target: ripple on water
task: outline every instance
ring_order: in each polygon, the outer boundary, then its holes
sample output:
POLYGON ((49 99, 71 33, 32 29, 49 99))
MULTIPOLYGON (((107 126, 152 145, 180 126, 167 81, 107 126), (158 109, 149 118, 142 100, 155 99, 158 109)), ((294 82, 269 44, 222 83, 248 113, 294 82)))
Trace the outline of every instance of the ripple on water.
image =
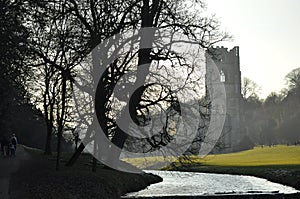
POLYGON ((139 196, 143 197, 164 196, 183 196, 181 195, 190 196, 213 195, 220 194, 236 194, 273 193, 277 193, 290 194, 300 192, 295 189, 287 186, 276 183, 271 182, 265 179, 249 176, 234 175, 224 174, 216 174, 200 173, 188 172, 166 171, 156 171, 152 170, 150 171, 146 171, 162 177, 163 178, 163 182, 151 185, 146 189, 142 190, 138 192, 127 194, 127 196, 139 196))

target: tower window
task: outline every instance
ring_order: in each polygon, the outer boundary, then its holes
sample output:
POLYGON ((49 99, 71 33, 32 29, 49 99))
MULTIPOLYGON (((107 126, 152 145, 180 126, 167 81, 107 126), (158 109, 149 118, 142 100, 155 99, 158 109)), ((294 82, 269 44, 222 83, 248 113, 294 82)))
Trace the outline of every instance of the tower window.
POLYGON ((226 80, 226 78, 224 73, 221 69, 220 76, 220 80, 221 82, 225 82, 226 80))

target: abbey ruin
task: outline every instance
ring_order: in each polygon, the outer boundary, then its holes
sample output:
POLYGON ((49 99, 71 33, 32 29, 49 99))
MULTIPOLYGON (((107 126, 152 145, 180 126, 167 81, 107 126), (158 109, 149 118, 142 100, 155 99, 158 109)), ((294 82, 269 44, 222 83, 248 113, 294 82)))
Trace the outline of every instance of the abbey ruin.
MULTIPOLYGON (((206 68, 208 72, 214 63, 217 67, 219 74, 218 78, 213 79, 206 77, 206 85, 210 84, 210 88, 214 89, 215 85, 219 84, 223 84, 225 89, 226 97, 225 96, 226 104, 226 117, 225 122, 219 142, 222 146, 220 150, 223 152, 230 152, 234 151, 239 150, 240 146, 239 145, 244 136, 241 127, 242 120, 241 117, 242 104, 241 85, 241 73, 240 68, 239 47, 235 47, 230 50, 226 48, 222 47, 215 47, 211 48, 207 51, 206 68)), ((213 92, 208 90, 207 90, 206 93, 213 92)), ((205 87, 208 88, 208 86, 205 87)))

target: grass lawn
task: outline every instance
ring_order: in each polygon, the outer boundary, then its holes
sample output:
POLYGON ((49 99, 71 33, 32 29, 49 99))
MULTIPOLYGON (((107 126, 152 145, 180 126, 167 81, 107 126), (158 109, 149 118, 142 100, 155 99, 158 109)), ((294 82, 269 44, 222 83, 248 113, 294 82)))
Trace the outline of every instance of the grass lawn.
MULTIPOLYGON (((210 165, 217 166, 256 166, 279 165, 300 165, 300 146, 294 146, 276 145, 278 146, 266 147, 256 147, 250 150, 239 152, 226 154, 208 155, 204 157, 190 156, 188 161, 182 160, 181 159, 181 163, 192 164, 210 165)), ((147 157, 143 158, 129 158, 123 160, 129 163, 140 168, 144 168, 151 167, 156 164, 161 164, 164 162, 173 162, 178 163, 177 159, 173 157, 147 157)))
POLYGON ((270 147, 267 146, 263 147, 255 147, 254 149, 240 152, 226 154, 210 155, 203 157, 192 156, 187 160, 181 160, 180 162, 174 158, 153 157, 149 158, 140 158, 126 159, 126 161, 141 168, 149 167, 150 168, 155 165, 162 165, 162 162, 173 162, 172 164, 164 168, 166 170, 172 170, 189 171, 213 173, 223 173, 255 176, 265 178, 271 181, 288 185, 296 188, 300 191, 300 146, 289 146, 279 145, 270 147))
POLYGON ((96 172, 91 172, 91 164, 92 156, 89 154, 82 154, 74 166, 70 167, 64 166, 64 163, 69 159, 72 154, 64 153, 62 155, 61 167, 60 171, 55 171, 55 155, 49 156, 44 155, 42 151, 35 149, 22 146, 18 146, 20 153, 17 153, 17 157, 24 156, 28 157, 20 162, 20 167, 17 172, 12 175, 10 182, 11 198, 62 198, 66 199, 70 198, 117 198, 126 193, 140 190, 145 188, 149 185, 161 181, 161 178, 150 174, 143 173, 139 174, 127 173, 105 168, 101 165, 99 165, 96 172))
POLYGON ((279 165, 300 165, 300 146, 291 146, 277 145, 279 146, 265 147, 255 147, 254 149, 235 153, 223 154, 213 155, 209 155, 203 158, 195 157, 194 156, 191 161, 201 163, 206 165, 225 166, 256 166, 279 165))

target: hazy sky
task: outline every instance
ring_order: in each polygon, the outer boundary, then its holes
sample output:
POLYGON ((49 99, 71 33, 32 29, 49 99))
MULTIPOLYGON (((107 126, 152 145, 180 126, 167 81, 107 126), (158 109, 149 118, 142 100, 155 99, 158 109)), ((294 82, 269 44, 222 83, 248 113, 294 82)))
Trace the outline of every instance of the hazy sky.
POLYGON ((209 12, 215 13, 225 30, 231 33, 234 38, 233 42, 223 44, 227 47, 240 46, 240 60, 242 76, 245 76, 251 79, 261 86, 261 98, 265 98, 271 91, 279 91, 285 87, 284 76, 293 69, 300 67, 300 0, 206 0, 209 12))

